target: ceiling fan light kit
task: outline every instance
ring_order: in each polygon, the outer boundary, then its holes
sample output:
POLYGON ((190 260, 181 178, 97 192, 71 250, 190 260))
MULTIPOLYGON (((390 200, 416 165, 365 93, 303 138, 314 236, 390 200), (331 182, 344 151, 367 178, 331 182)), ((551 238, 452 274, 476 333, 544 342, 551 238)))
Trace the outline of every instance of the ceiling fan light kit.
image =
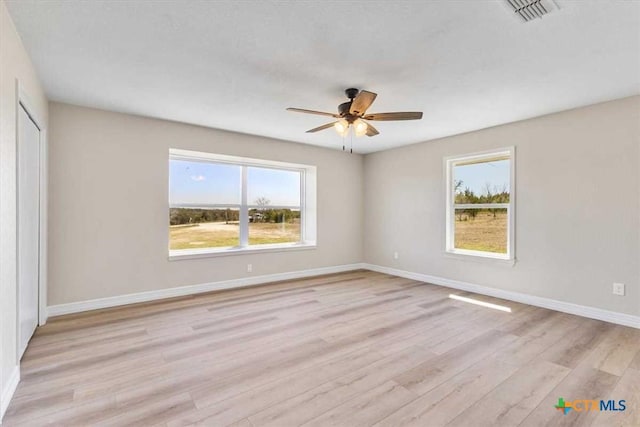
POLYGON ((333 123, 333 125, 337 133, 341 136, 346 136, 352 128, 354 132, 357 137, 366 135, 367 129, 367 123, 360 119, 357 119, 352 123, 347 122, 344 118, 338 121, 333 123))
POLYGON ((378 130, 367 121, 387 121, 410 120, 418 120, 422 118, 423 112, 399 112, 366 114, 367 111, 377 97, 376 93, 371 92, 354 88, 349 88, 344 91, 349 100, 343 103, 338 106, 338 113, 332 113, 296 108, 287 108, 288 111, 332 117, 339 120, 308 130, 307 133, 313 133, 333 127, 343 138, 352 130, 356 137, 365 136, 372 137, 379 134, 378 130))
POLYGON ((363 136, 366 134, 367 128, 367 124, 361 119, 357 119, 353 124, 356 136, 358 137, 363 136))
MULTIPOLYGON (((333 123, 333 125, 337 133, 342 136, 345 136, 349 129, 349 124, 346 120, 342 119, 333 123)), ((308 131, 306 132, 310 132, 312 131, 308 131)))

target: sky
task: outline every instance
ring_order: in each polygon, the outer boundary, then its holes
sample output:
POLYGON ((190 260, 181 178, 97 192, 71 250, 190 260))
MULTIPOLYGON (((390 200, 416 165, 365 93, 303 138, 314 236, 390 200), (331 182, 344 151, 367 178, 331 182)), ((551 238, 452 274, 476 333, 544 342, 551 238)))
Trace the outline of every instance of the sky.
MULTIPOLYGON (((170 160, 170 203, 175 204, 183 203, 200 204, 240 204, 241 194, 241 166, 232 165, 178 160, 170 160)), ((299 172, 264 168, 248 167, 248 203, 253 205, 259 197, 266 197, 272 206, 300 206, 300 176, 299 172)), ((510 177, 509 159, 490 162, 458 166, 454 167, 454 180, 463 180, 462 188, 468 187, 478 195, 484 194, 486 183, 501 190, 504 185, 509 190, 510 177)))
POLYGON ((467 187, 477 195, 485 194, 486 183, 489 183, 492 189, 498 187, 501 191, 504 185, 509 192, 510 188, 510 175, 509 160, 501 160, 497 161, 457 166, 454 167, 453 175, 454 181, 463 180, 462 189, 467 187))
MULTIPOLYGON (((241 166, 232 165, 178 160, 171 159, 170 164, 170 204, 186 203, 197 204, 241 204, 241 166)), ((300 206, 300 172, 252 167, 248 167, 247 186, 248 203, 253 205, 258 197, 266 197, 272 206, 300 206)))

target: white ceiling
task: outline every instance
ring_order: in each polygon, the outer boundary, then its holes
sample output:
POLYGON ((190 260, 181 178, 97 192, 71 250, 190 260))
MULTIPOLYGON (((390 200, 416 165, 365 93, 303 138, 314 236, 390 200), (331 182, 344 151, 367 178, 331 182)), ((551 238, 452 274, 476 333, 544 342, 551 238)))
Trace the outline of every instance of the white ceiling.
POLYGON ((370 152, 451 135, 640 93, 640 1, 554 1, 560 6, 542 19, 524 23, 501 1, 148 1, 8 0, 8 7, 51 100, 143 115, 336 148, 341 147, 341 138, 331 129, 313 135, 304 131, 327 122, 326 118, 285 112, 287 106, 335 112, 338 104, 345 101, 343 89, 353 86, 379 93, 371 112, 424 110, 423 121, 376 124, 382 135, 354 140, 355 152, 370 152))

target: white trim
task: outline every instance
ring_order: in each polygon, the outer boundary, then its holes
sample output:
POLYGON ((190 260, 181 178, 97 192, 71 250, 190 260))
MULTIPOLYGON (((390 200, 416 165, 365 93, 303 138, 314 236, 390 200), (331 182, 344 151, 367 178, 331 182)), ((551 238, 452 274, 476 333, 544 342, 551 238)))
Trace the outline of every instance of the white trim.
POLYGON ((306 197, 306 180, 307 170, 300 173, 300 206, 298 207, 300 214, 300 240, 302 243, 306 242, 306 219, 305 217, 306 205, 305 201, 306 197))
POLYGON ((309 165, 254 158, 227 155, 205 152, 171 148, 169 150, 171 158, 194 161, 221 163, 229 163, 235 165, 253 166, 257 167, 289 170, 298 171, 305 170, 313 166, 309 165))
POLYGON ((350 264, 289 272, 242 278, 194 285, 190 285, 165 289, 111 297, 90 300, 50 306, 48 308, 48 316, 55 316, 137 303, 214 291, 234 289, 280 281, 351 271, 364 268, 362 263, 350 264))
POLYGON ((516 198, 515 151, 515 145, 502 148, 463 155, 449 156, 443 158, 443 170, 445 193, 445 214, 444 253, 456 256, 474 257, 480 260, 486 259, 491 260, 499 259, 515 264, 515 202, 516 198), (509 203, 465 204, 456 204, 454 198, 453 167, 457 165, 466 165, 492 161, 508 158, 510 173, 510 192, 509 203), (455 247, 454 241, 455 237, 455 209, 491 209, 493 208, 507 209, 507 253, 503 255, 495 253, 460 249, 455 247))
POLYGON ((18 106, 22 104, 30 117, 42 132, 44 128, 44 120, 38 115, 37 110, 34 105, 30 100, 30 98, 23 86, 18 79, 16 79, 17 101, 18 106))
POLYGON ((480 204, 453 204, 454 209, 509 209, 510 205, 509 203, 486 203, 480 204))
POLYGON ((41 326, 45 325, 47 321, 47 303, 48 281, 48 149, 47 130, 41 127, 40 136, 40 189, 39 244, 39 308, 38 325, 41 326))
POLYGON ((463 165, 467 165, 479 163, 483 163, 489 161, 494 161, 503 159, 506 157, 510 157, 513 146, 503 147, 505 148, 491 149, 472 153, 468 153, 457 155, 447 156, 444 160, 453 160, 456 164, 463 165))
POLYGON ((373 271, 456 289, 462 290, 512 301, 594 319, 640 329, 640 316, 636 316, 562 301, 515 292, 449 279, 382 266, 364 263, 363 268, 373 271))
MULTIPOLYGON (((47 311, 46 307, 47 297, 48 259, 48 232, 47 228, 48 220, 48 144, 47 131, 44 120, 38 115, 37 110, 31 102, 27 93, 18 79, 16 79, 16 112, 19 113, 20 104, 39 129, 40 133, 40 149, 39 170, 40 182, 39 195, 40 199, 39 210, 39 293, 38 326, 46 325, 47 317, 47 311)), ((19 141, 18 134, 18 124, 16 121, 16 153, 17 153, 19 141)), ((17 187, 15 193, 19 196, 17 187)), ((17 320, 19 328, 19 317, 17 320)), ((19 339, 19 329, 18 331, 18 341, 19 339)), ((19 307, 19 299, 17 303, 19 307)))
POLYGON ((484 252, 463 250, 458 249, 454 251, 444 252, 443 255, 446 258, 472 262, 486 263, 508 267, 513 267, 516 263, 517 259, 510 259, 506 257, 502 257, 499 253, 495 256, 488 255, 484 252))
POLYGON ((170 250, 168 259, 171 261, 190 259, 240 255, 246 255, 256 253, 285 252, 316 249, 316 245, 312 243, 286 243, 282 244, 275 244, 253 245, 245 247, 236 247, 212 249, 211 248, 199 249, 192 249, 170 250))
POLYGON ((3 418, 20 381, 20 366, 14 366, 14 368, 10 375, 6 384, 0 396, 0 425, 3 418))
MULTIPOLYGON (((316 166, 226 155, 170 148, 169 153, 169 169, 172 160, 179 160, 194 161, 213 164, 225 164, 241 167, 240 186, 240 204, 190 203, 171 203, 171 187, 168 192, 169 210, 173 208, 200 208, 205 209, 228 208, 239 209, 239 241, 238 246, 221 248, 206 248, 202 251, 195 252, 169 249, 169 259, 185 259, 185 255, 191 258, 195 255, 202 258, 206 252, 211 256, 221 256, 226 251, 229 256, 245 250, 255 252, 249 242, 249 210, 261 208, 248 202, 248 168, 252 167, 294 172, 298 174, 300 185, 299 204, 294 206, 276 205, 268 205, 272 209, 283 209, 300 210, 300 240, 292 243, 303 246, 315 246, 316 226, 316 212, 306 212, 316 208, 316 189, 308 187, 316 185, 316 166)), ((293 250, 288 242, 282 245, 285 250, 293 250)), ((264 249, 269 252, 276 244, 264 249)))
MULTIPOLYGON (((170 208, 177 208, 200 209, 235 209, 240 210, 243 204, 218 204, 196 203, 174 203, 170 204, 170 208)), ((282 209, 301 210, 301 205, 268 205, 268 209, 282 209)), ((263 206, 248 204, 246 206, 250 209, 261 209, 265 207, 263 206)))
MULTIPOLYGON (((38 290, 38 319, 37 324, 41 326, 46 324, 47 318, 47 283, 48 271, 47 267, 48 251, 48 233, 47 229, 48 215, 48 148, 47 131, 44 120, 38 113, 28 94, 18 78, 15 83, 16 117, 16 223, 18 225, 19 215, 19 179, 18 175, 19 135, 19 115, 20 107, 24 110, 39 130, 39 231, 38 290)), ((20 300, 19 277, 16 276, 16 338, 17 360, 21 359, 20 348, 20 300)), ((20 239, 19 232, 16 228, 16 254, 19 254, 18 246, 20 239)))
POLYGON ((246 166, 242 164, 241 169, 241 202, 239 212, 239 246, 243 249, 249 247, 249 209, 247 205, 248 203, 248 170, 246 166))
POLYGON ((640 329, 640 317, 572 303, 484 286, 425 274, 411 272, 394 268, 365 263, 350 264, 243 278, 159 290, 57 305, 47 307, 49 316, 55 316, 169 298, 189 295, 220 290, 234 289, 274 282, 364 269, 442 286, 471 292, 576 315, 640 329))

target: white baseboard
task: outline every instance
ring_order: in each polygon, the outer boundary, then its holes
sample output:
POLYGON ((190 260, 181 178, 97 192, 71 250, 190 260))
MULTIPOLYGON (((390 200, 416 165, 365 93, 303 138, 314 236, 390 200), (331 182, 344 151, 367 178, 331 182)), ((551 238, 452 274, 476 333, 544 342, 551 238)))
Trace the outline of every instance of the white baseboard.
POLYGON ((503 290, 460 281, 387 267, 364 263, 363 268, 373 271, 406 278, 442 286, 471 292, 553 310, 580 316, 608 322, 640 329, 640 316, 637 316, 586 306, 521 293, 503 290))
POLYGON ((7 382, 1 393, 0 398, 0 425, 5 413, 14 394, 20 380, 20 366, 15 366, 12 372, 9 377, 7 382))
POLYGON ((351 271, 365 268, 361 263, 351 264, 327 267, 257 276, 200 284, 144 292, 70 303, 49 306, 47 310, 48 317, 106 308, 175 297, 184 296, 213 291, 239 288, 280 281, 351 271))
POLYGON ((448 287, 549 309, 640 329, 640 316, 632 315, 535 296, 435 276, 364 263, 355 263, 344 265, 327 267, 235 279, 131 294, 50 306, 47 311, 49 316, 55 316, 149 301, 214 291, 239 288, 274 282, 364 269, 448 287))

